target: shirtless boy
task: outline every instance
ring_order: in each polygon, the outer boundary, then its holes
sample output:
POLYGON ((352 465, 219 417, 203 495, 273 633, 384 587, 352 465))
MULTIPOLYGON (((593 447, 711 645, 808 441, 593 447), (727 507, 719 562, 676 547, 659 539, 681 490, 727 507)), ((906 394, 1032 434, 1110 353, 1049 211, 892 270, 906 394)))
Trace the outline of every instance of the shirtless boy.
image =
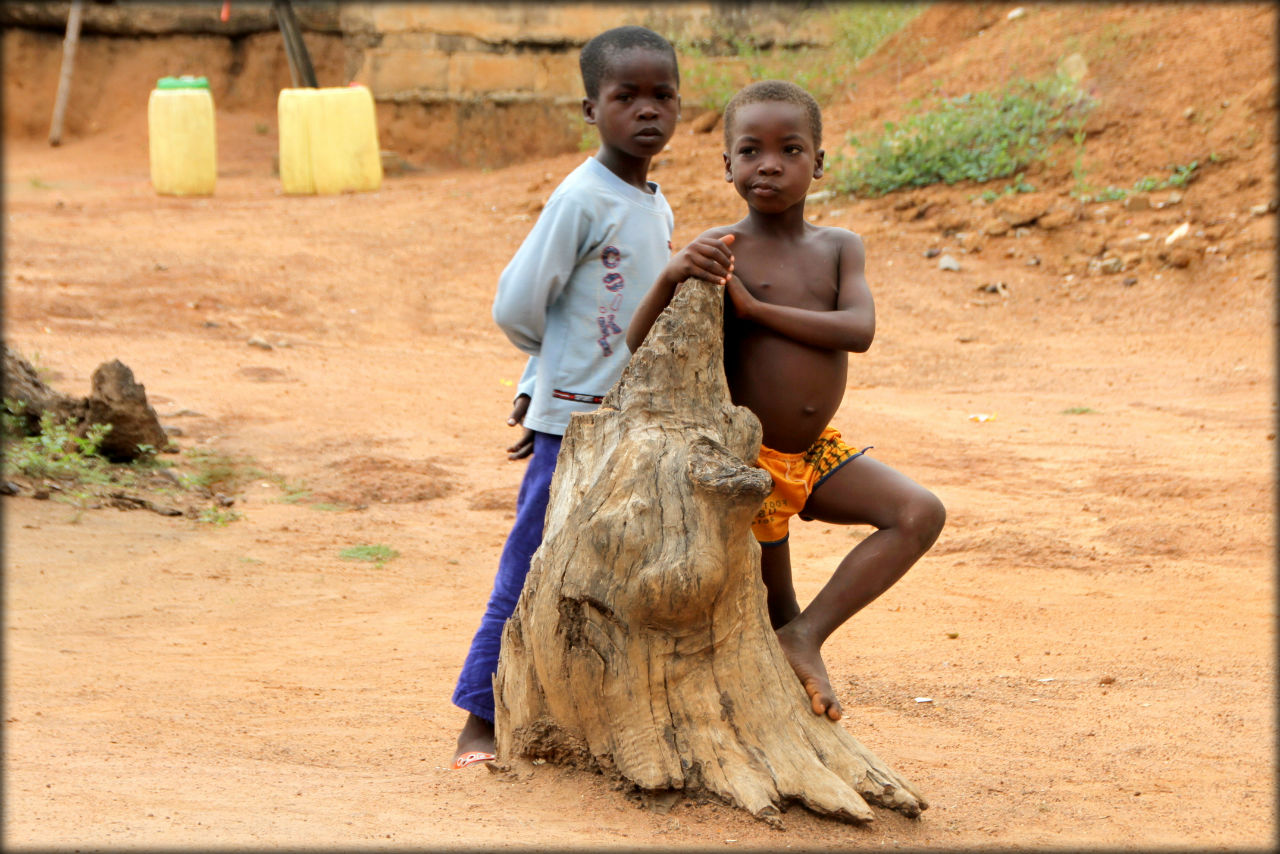
POLYGON ((820 654, 820 647, 835 629, 889 588, 933 545, 945 521, 945 508, 933 494, 900 473, 845 444, 829 423, 844 397, 849 354, 866 352, 875 331, 874 304, 864 275, 865 257, 861 238, 845 229, 813 226, 803 218, 809 183, 823 174, 821 112, 813 98, 800 87, 784 81, 762 81, 744 88, 727 105, 724 116, 726 178, 748 204, 747 217, 733 225, 711 229, 674 255, 635 314, 626 339, 634 352, 681 282, 690 277, 724 285, 730 301, 725 314, 725 370, 733 402, 749 408, 762 422, 763 440, 758 464, 772 474, 775 485, 752 526, 761 547, 761 567, 771 622, 783 650, 809 696, 813 712, 838 721, 842 713, 820 654), (804 519, 877 528, 845 556, 818 595, 801 611, 793 587, 788 541, 788 519, 797 514, 804 519))

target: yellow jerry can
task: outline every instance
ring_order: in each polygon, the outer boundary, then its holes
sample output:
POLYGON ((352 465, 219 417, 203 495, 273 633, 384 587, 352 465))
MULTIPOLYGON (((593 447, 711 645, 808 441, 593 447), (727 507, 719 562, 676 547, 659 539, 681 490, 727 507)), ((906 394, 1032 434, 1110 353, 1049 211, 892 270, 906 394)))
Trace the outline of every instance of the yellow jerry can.
POLYGON ((157 193, 168 195, 210 195, 214 192, 217 171, 216 158, 216 135, 214 109, 207 78, 185 76, 160 78, 148 99, 149 156, 151 181, 157 193))
POLYGON ((383 177, 373 97, 365 86, 353 85, 346 87, 282 89, 278 99, 279 169, 284 192, 290 194, 332 194, 350 191, 373 191, 379 189, 383 177))

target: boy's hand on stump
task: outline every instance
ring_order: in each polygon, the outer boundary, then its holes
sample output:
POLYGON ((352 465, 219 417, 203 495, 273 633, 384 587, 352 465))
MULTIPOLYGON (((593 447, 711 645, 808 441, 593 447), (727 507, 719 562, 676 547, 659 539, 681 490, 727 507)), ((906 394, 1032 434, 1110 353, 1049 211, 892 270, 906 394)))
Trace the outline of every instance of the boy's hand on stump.
POLYGON ((734 235, 730 234, 715 238, 704 234, 695 239, 672 258, 668 265, 668 269, 671 273, 670 279, 677 283, 689 278, 695 278, 715 284, 725 284, 734 270, 734 258, 729 248, 733 243, 734 235))

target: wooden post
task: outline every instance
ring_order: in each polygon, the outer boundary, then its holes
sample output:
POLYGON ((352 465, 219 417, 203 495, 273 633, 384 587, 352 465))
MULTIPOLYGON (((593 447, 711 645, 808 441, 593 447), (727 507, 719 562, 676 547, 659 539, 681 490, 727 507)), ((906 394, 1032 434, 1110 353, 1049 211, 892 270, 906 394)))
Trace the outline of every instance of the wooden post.
POLYGON ((317 88, 318 84, 313 65, 301 33, 300 25, 289 0, 273 0, 272 9, 282 34, 289 63, 293 87, 317 88))
POLYGON ((64 42, 61 69, 48 144, 55 147, 61 144, 64 116, 70 88, 75 56, 81 25, 83 6, 83 0, 72 0, 64 42))

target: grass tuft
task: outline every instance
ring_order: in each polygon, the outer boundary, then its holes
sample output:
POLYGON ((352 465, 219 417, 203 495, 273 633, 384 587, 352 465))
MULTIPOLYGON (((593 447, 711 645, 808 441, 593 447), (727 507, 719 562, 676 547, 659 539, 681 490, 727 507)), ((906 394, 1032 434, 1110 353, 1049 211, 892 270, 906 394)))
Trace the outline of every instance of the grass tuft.
POLYGON ((379 568, 386 562, 399 556, 399 552, 385 545, 379 544, 362 544, 345 549, 340 553, 340 557, 345 560, 354 560, 372 562, 379 568))

